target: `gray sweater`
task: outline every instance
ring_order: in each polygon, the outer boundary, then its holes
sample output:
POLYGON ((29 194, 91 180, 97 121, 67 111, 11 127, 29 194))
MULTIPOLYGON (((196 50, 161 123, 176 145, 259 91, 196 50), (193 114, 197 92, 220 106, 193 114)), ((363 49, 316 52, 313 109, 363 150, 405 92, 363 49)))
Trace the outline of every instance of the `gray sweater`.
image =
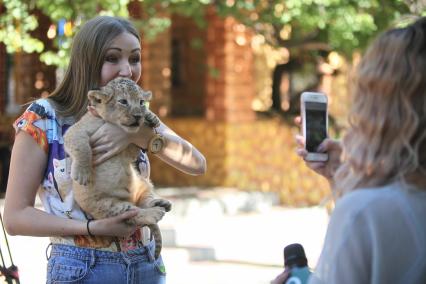
POLYGON ((330 220, 322 252, 315 271, 308 284, 325 283, 329 284, 398 283, 404 284, 419 283, 426 283, 426 189, 420 190, 412 188, 399 182, 376 188, 359 189, 347 194, 338 201, 330 220))

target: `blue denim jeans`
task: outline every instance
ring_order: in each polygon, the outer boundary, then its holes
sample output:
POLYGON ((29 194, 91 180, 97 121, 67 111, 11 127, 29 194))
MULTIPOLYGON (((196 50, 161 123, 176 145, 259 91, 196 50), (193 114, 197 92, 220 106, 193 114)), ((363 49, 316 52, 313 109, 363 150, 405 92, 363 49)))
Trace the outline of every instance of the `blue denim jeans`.
POLYGON ((148 284, 163 284, 166 282, 165 269, 161 256, 157 260, 153 259, 155 243, 152 241, 146 246, 126 252, 112 252, 58 244, 53 244, 48 261, 47 272, 47 283, 76 283, 93 284, 97 283, 108 284, 131 284, 135 283, 148 284))

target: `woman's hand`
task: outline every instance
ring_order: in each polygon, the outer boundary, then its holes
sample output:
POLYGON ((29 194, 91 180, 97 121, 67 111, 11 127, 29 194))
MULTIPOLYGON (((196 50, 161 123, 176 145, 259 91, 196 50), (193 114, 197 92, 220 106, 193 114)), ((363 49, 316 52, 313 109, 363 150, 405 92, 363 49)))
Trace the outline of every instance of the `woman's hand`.
MULTIPOLYGON (((318 150, 320 152, 328 152, 328 160, 325 162, 311 162, 305 161, 305 164, 312 170, 328 179, 331 182, 336 171, 341 164, 341 160, 340 159, 342 151, 342 146, 340 141, 327 138, 319 145, 318 150)), ((304 159, 308 153, 305 148, 305 138, 301 135, 296 135, 296 140, 297 146, 296 153, 304 159)), ((300 126, 301 124, 301 118, 296 116, 295 123, 300 126)))
POLYGON ((127 237, 133 234, 139 227, 136 225, 130 225, 125 221, 136 216, 139 212, 136 210, 131 210, 121 214, 117 216, 103 219, 95 220, 89 223, 89 227, 91 234, 99 236, 127 237))
MULTIPOLYGON (((328 160, 325 162, 313 162, 305 161, 305 164, 311 169, 331 181, 336 171, 341 164, 340 158, 342 150, 341 143, 339 140, 335 140, 327 138, 322 142, 318 148, 320 152, 328 152, 328 160)), ((300 135, 296 135, 296 141, 298 145, 296 152, 300 157, 305 158, 308 153, 305 148, 305 141, 304 137, 300 135)))
POLYGON ((288 268, 284 268, 286 269, 281 273, 273 280, 269 283, 272 284, 282 284, 286 282, 289 277, 290 273, 290 270, 288 268))
POLYGON ((92 135, 90 139, 90 143, 92 147, 93 157, 94 157, 93 162, 95 166, 107 160, 118 153, 124 149, 128 146, 130 142, 129 135, 122 129, 120 127, 110 123, 106 122, 92 135))
POLYGON ((153 129, 145 124, 141 125, 140 130, 136 133, 128 133, 118 126, 107 122, 101 127, 91 136, 90 141, 94 157, 93 165, 97 165, 107 160, 113 156, 124 150, 130 143, 134 143, 137 136, 137 143, 139 147, 146 149, 149 141, 154 134, 153 129))
MULTIPOLYGON (((138 133, 128 133, 118 126, 107 122, 101 127, 91 136, 90 141, 94 158, 93 162, 95 166, 109 159, 123 150, 131 143, 137 144, 140 148, 146 149, 148 144, 154 133, 152 127, 142 124, 138 133)), ((95 116, 100 116, 92 106, 88 106, 87 110, 95 116)))

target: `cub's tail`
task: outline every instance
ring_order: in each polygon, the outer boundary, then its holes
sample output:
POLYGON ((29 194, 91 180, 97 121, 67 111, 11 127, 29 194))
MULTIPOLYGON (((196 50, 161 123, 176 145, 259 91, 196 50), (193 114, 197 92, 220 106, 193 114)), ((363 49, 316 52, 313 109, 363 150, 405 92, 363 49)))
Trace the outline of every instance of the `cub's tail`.
POLYGON ((149 224, 151 225, 147 225, 150 229, 152 237, 154 237, 155 243, 155 252, 154 256, 156 260, 160 255, 162 248, 162 237, 160 229, 158 225, 159 224, 149 224))

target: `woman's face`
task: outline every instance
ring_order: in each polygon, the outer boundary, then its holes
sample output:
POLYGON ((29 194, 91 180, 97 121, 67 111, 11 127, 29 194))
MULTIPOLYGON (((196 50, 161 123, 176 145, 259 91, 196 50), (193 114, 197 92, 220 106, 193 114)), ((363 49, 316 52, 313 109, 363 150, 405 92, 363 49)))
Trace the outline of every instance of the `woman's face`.
POLYGON ((134 35, 125 32, 117 36, 112 42, 109 48, 107 49, 103 65, 101 71, 100 86, 105 86, 108 82, 117 77, 125 77, 137 82, 141 75, 141 49, 139 41, 134 35))

